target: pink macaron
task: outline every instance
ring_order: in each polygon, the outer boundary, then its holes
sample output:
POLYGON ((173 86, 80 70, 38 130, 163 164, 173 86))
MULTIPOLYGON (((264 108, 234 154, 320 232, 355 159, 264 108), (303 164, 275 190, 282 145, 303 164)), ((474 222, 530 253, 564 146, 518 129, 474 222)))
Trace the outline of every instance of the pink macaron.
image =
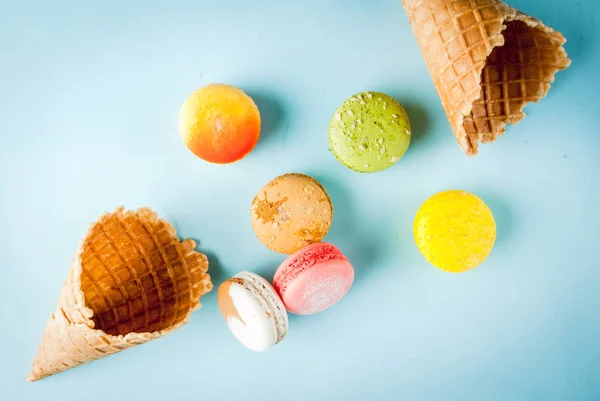
POLYGON ((348 291, 353 283, 354 275, 354 270, 349 261, 336 246, 328 243, 321 242, 312 244, 301 249, 286 259, 277 270, 274 277, 274 287, 280 295, 287 310, 293 314, 306 315, 317 313, 326 309, 338 302, 348 291))

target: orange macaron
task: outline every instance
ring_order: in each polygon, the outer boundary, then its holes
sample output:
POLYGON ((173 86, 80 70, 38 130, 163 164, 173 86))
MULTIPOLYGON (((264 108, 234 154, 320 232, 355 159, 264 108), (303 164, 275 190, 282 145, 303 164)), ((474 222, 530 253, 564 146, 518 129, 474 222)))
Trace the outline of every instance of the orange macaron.
POLYGON ((197 90, 191 94, 181 107, 179 115, 179 132, 186 146, 198 157, 211 163, 222 164, 232 163, 243 158, 251 152, 258 141, 260 135, 261 121, 259 110, 252 98, 236 87, 224 84, 211 84, 197 90))

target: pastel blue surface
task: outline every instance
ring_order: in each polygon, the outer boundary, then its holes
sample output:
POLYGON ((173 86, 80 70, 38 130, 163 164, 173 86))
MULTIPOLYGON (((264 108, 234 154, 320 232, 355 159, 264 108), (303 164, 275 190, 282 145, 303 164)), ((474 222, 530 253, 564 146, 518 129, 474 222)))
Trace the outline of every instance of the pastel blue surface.
POLYGON ((478 158, 466 158, 455 141, 399 0, 228 1, 80 1, 0 1, 0 202, 1 330, 0 399, 5 400, 387 400, 600 400, 600 207, 600 145, 598 103, 600 50, 597 20, 600 4, 593 0, 513 0, 509 3, 565 33, 572 68, 560 73, 547 98, 526 108, 529 116, 493 145, 483 146, 478 158), (317 316, 291 317, 288 338, 266 354, 253 354, 236 342, 219 315, 214 292, 202 299, 203 307, 182 330, 148 344, 30 385, 25 380, 47 319, 53 309, 81 234, 98 215, 121 205, 131 208, 148 205, 174 224, 181 236, 195 238, 210 258, 212 276, 217 284, 240 270, 252 270, 270 279, 283 257, 266 249, 255 238, 249 222, 250 201, 264 183, 284 172, 307 172, 322 181, 334 201, 335 218, 327 239, 343 249, 356 267, 356 282, 346 299, 317 316), (459 275, 445 274, 427 264, 412 241, 412 220, 421 203, 439 190, 466 189, 482 197, 492 208, 498 223, 498 242, 489 259, 474 271, 459 275), (388 92, 405 105, 413 124, 413 142, 406 156, 392 169, 373 175, 360 175, 342 167, 328 151, 327 126, 334 110, 348 95, 364 90, 388 92), (263 115, 263 135, 255 151, 237 165, 211 166, 192 156, 177 135, 177 112, 191 91, 212 81, 238 85, 255 98, 263 115))

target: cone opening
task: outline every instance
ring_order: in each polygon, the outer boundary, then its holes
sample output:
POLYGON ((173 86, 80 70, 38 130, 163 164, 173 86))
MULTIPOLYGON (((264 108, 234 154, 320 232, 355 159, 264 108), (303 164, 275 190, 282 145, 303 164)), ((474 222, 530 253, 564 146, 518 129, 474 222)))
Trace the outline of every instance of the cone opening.
MULTIPOLYGON (((103 331, 111 335, 124 335, 134 332, 154 332, 163 330, 184 320, 194 306, 192 299, 192 276, 189 270, 190 263, 199 260, 187 261, 182 246, 171 226, 158 218, 148 219, 133 212, 118 212, 106 216, 93 227, 86 239, 81 257, 81 286, 87 307, 93 311, 92 321, 95 329, 103 331)), ((153 213, 149 217, 156 217, 153 213)))
POLYGON ((504 45, 495 47, 489 55, 481 74, 481 95, 472 105, 471 113, 463 119, 463 126, 476 153, 477 142, 491 142, 504 133, 506 124, 515 124, 524 117, 523 109, 528 102, 537 102, 546 95, 557 71, 568 67, 568 60, 562 46, 564 39, 561 34, 553 31, 540 24, 535 26, 519 20, 506 22, 506 28, 503 32, 504 45))

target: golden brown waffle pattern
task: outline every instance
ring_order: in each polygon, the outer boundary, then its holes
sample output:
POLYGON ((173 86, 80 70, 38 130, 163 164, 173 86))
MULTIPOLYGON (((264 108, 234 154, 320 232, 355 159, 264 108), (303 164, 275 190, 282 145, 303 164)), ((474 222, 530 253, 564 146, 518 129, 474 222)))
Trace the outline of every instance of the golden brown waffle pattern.
POLYGON ((546 95, 557 71, 568 67, 570 63, 563 46, 566 40, 563 35, 498 0, 403 0, 406 12, 454 133, 462 149, 469 155, 477 154, 479 142, 491 142, 504 133, 506 124, 513 124, 524 118, 523 108, 527 102, 536 102, 546 95))
POLYGON ((192 311, 200 307, 199 298, 213 288, 207 272, 208 264, 206 256, 195 251, 195 242, 188 239, 180 242, 173 227, 149 209, 143 208, 136 211, 125 211, 120 207, 113 213, 105 214, 92 225, 81 242, 59 299, 58 304, 47 325, 28 379, 34 381, 65 370, 146 342, 171 332, 187 322, 192 311))

